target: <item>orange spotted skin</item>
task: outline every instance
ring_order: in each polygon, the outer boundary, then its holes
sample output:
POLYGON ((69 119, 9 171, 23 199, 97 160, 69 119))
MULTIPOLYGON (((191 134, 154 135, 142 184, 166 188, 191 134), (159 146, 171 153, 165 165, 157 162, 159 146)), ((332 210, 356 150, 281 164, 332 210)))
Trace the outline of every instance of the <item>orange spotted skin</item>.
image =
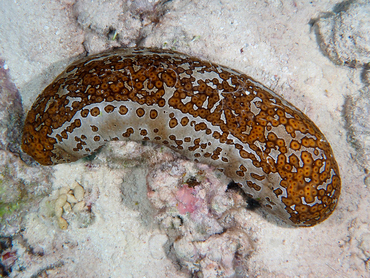
POLYGON ((296 226, 312 226, 326 219, 336 207, 340 193, 341 183, 338 167, 329 144, 322 133, 308 117, 270 90, 246 75, 225 67, 200 60, 174 51, 144 48, 125 48, 87 57, 72 64, 40 94, 26 118, 22 142, 22 149, 42 165, 71 162, 92 154, 105 143, 112 140, 147 140, 170 147, 195 161, 215 166, 240 185, 249 196, 260 202, 263 207, 287 223, 296 226))

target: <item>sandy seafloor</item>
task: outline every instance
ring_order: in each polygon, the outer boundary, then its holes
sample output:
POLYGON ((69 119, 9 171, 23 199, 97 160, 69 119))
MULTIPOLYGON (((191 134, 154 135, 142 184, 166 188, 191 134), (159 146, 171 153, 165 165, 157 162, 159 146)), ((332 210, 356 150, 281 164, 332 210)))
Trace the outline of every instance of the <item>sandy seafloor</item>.
MULTIPOLYGON (((334 65, 319 49, 314 32, 310 28, 309 21, 324 12, 331 11, 337 1, 294 1, 199 0, 195 1, 177 0, 166 2, 167 8, 153 17, 149 15, 155 1, 101 1, 61 0, 57 1, 39 0, 32 1, 2 0, 0 4, 0 58, 4 60, 12 81, 21 94, 24 112, 28 111, 36 97, 59 73, 67 64, 79 55, 98 52, 114 46, 152 46, 169 48, 236 69, 249 75, 269 87, 304 112, 323 132, 331 145, 340 168, 342 183, 342 193, 337 209, 328 220, 312 228, 285 228, 253 212, 246 212, 250 234, 254 250, 247 260, 248 277, 370 277, 365 246, 369 248, 370 218, 369 188, 364 185, 364 173, 353 159, 355 151, 347 141, 343 112, 344 97, 354 95, 362 86, 359 70, 334 65), (109 28, 117 30, 118 38, 108 34, 109 28), (145 12, 140 17, 134 14, 141 9, 145 12)), ((27 251, 15 239, 13 243, 21 256, 9 276, 17 277, 190 277, 187 273, 181 271, 174 261, 168 258, 164 248, 168 236, 156 224, 154 211, 147 199, 145 178, 149 165, 148 159, 140 159, 141 152, 151 153, 151 163, 164 155, 155 147, 129 143, 107 146, 87 168, 84 161, 51 167, 50 195, 55 197, 59 188, 72 185, 76 180, 88 191, 96 195, 92 202, 94 221, 85 228, 79 228, 77 220, 64 231, 60 230, 54 218, 40 217, 37 210, 30 211, 23 222, 22 237, 35 249, 40 249, 40 256, 26 255, 27 251), (119 151, 116 165, 103 165, 112 148, 119 151), (16 269, 17 263, 28 267, 16 269), (126 157, 134 157, 133 163, 126 157), (118 165, 120 160, 126 165, 118 165)))

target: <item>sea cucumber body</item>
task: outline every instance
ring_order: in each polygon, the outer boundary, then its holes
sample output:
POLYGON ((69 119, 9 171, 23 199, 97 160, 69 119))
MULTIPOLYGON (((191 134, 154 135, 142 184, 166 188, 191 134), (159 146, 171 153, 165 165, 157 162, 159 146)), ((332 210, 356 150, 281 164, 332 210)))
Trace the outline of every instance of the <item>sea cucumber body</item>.
POLYGON ((215 166, 241 186, 249 197, 256 199, 267 209, 287 223, 298 226, 312 226, 326 219, 336 207, 340 192, 341 184, 338 167, 329 144, 321 132, 310 119, 289 103, 261 84, 249 77, 234 70, 194 58, 174 51, 143 48, 125 48, 90 56, 72 64, 41 93, 26 117, 22 145, 23 150, 44 165, 71 162, 92 154, 109 140, 147 140, 170 147, 195 161, 215 166))

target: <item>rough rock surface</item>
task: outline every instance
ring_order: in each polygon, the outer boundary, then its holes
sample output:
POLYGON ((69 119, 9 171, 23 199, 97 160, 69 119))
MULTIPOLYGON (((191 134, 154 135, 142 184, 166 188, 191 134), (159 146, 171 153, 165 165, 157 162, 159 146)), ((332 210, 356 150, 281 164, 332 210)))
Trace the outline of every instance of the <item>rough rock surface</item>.
MULTIPOLYGON (((2 59, 0 61, 0 235, 10 236, 20 231, 23 217, 31 210, 36 207, 38 202, 49 192, 50 186, 50 169, 46 167, 42 168, 35 166, 29 166, 20 159, 20 141, 22 130, 23 113, 20 95, 15 85, 11 82, 7 66, 2 59)), ((22 159, 30 160, 25 154, 22 159)))
POLYGON ((316 20, 313 21, 315 31, 320 48, 326 56, 337 65, 343 65, 351 67, 361 67, 370 62, 370 22, 369 18, 370 10, 370 1, 362 0, 357 1, 345 1, 335 5, 332 12, 325 13, 316 20))

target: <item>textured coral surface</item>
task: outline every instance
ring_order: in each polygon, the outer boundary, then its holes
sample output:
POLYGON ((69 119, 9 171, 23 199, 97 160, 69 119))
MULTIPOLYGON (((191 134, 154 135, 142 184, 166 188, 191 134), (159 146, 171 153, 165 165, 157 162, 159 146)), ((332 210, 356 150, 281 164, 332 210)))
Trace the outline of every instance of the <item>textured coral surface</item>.
POLYGON ((21 228, 22 217, 30 210, 37 209, 38 202, 46 195, 50 192, 50 172, 48 168, 35 167, 35 163, 28 165, 20 159, 21 154, 27 162, 27 157, 20 153, 20 148, 19 148, 23 117, 21 99, 17 89, 10 79, 9 71, 4 61, 0 59, 0 235, 7 236, 17 233, 21 228))
POLYGON ((370 26, 369 16, 370 12, 370 3, 366 0, 358 0, 356 1, 344 1, 335 5, 332 11, 321 15, 316 21, 315 19, 314 27, 320 47, 324 54, 328 56, 335 64, 348 66, 351 67, 361 67, 370 62, 370 36, 369 32, 370 26))

